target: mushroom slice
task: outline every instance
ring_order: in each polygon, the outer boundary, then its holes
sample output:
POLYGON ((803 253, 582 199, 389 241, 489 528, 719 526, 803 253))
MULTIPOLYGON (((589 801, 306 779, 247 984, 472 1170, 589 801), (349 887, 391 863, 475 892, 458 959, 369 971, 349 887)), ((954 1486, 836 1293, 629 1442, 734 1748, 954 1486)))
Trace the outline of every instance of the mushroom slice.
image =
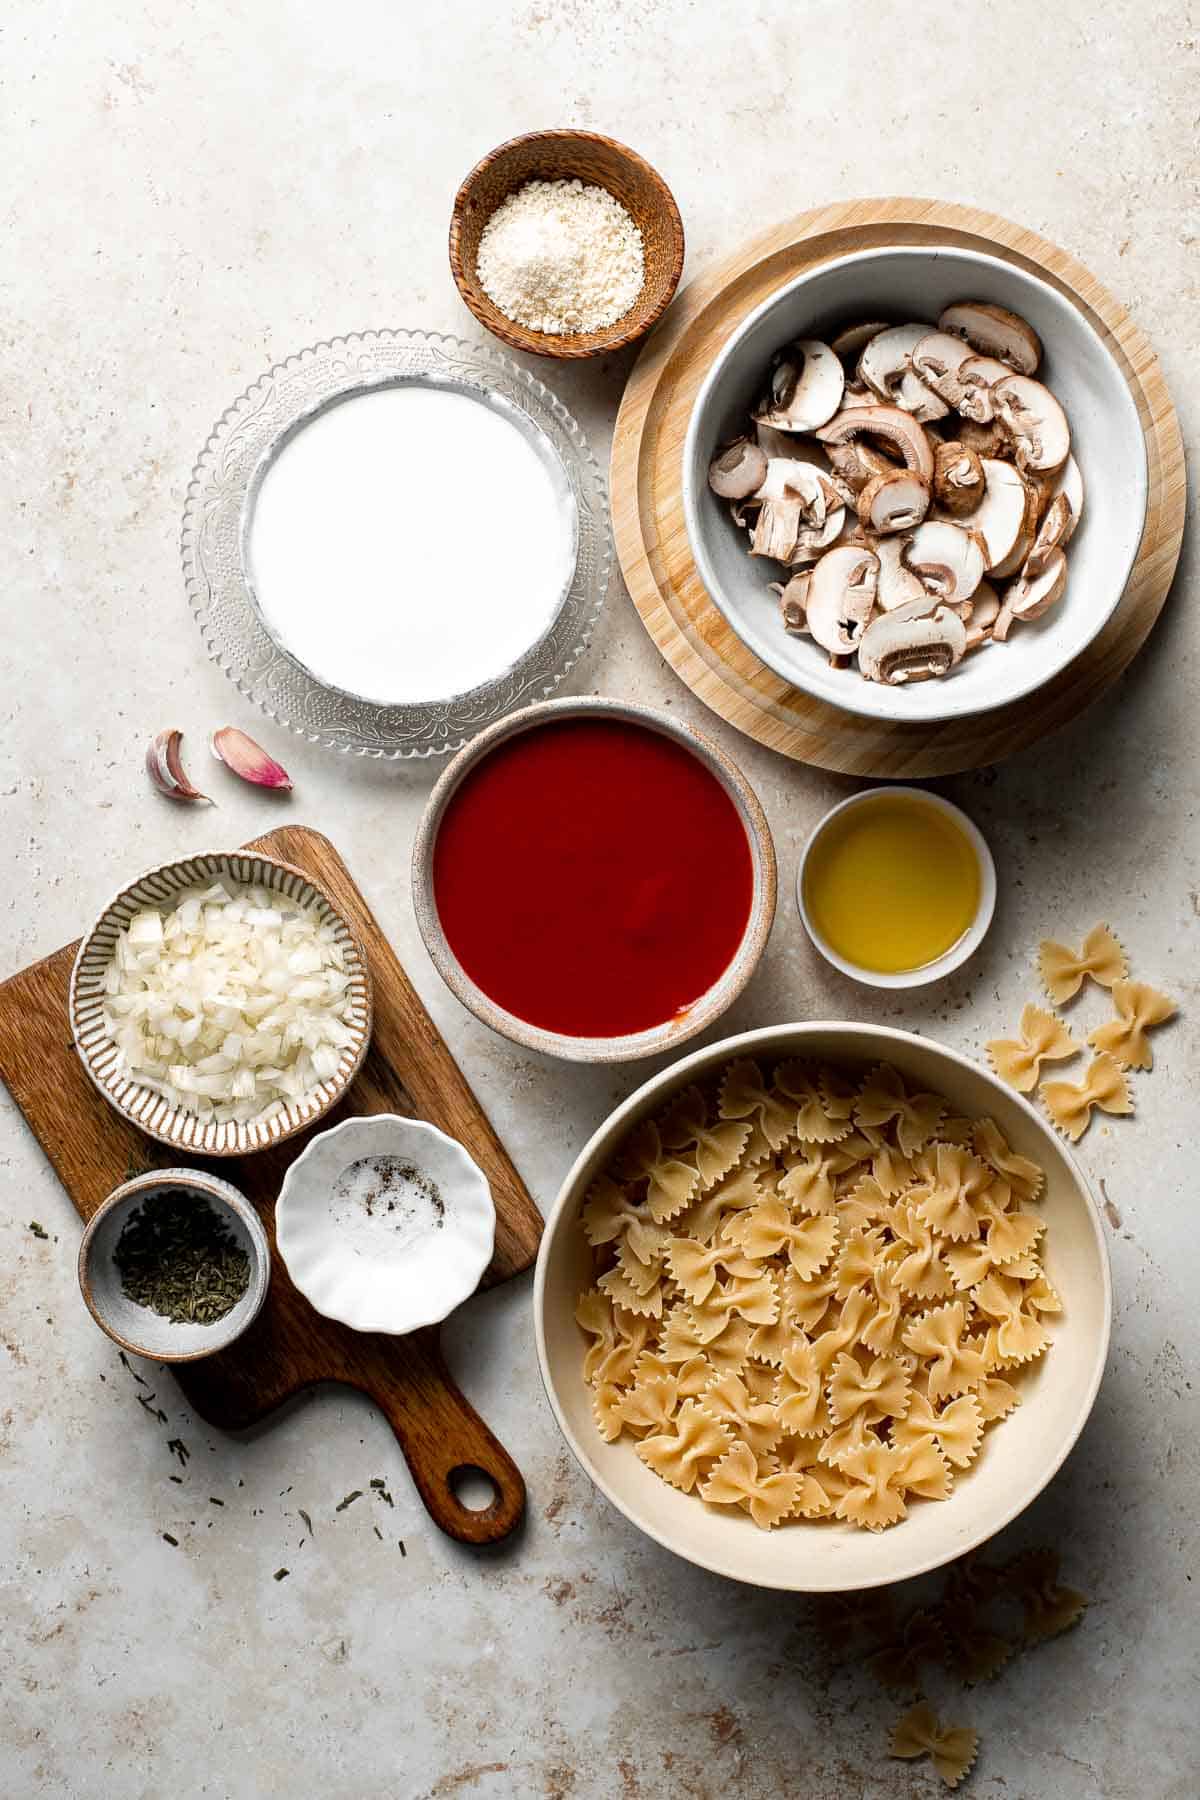
POLYGON ((912 350, 911 361, 914 374, 951 407, 957 407, 961 401, 963 390, 959 372, 963 364, 972 359, 973 349, 961 339, 944 332, 926 332, 912 350))
POLYGON ((854 363, 871 340, 889 329, 887 321, 867 321, 844 328, 831 339, 831 347, 835 354, 846 361, 854 363))
POLYGON ((941 604, 931 613, 912 617, 906 610, 878 615, 866 628, 859 644, 859 671, 868 679, 887 685, 905 685, 946 675, 961 659, 967 648, 967 632, 963 622, 950 607, 941 604))
POLYGON ((857 498, 857 512, 863 527, 879 533, 890 533, 910 529, 920 523, 929 508, 930 488, 921 477, 906 469, 898 469, 892 472, 875 475, 860 491, 857 498))
POLYGON ((768 392, 752 415, 754 420, 780 430, 792 432, 812 431, 826 423, 836 412, 841 403, 845 382, 845 374, 841 361, 826 344, 812 339, 802 339, 788 347, 779 357, 772 372, 768 392))
POLYGON ((984 423, 964 418, 958 428, 957 439, 964 447, 974 450, 981 459, 986 458, 1013 460, 1016 451, 1012 439, 1003 423, 995 419, 984 423))
POLYGON ((847 514, 845 508, 841 504, 829 508, 822 526, 802 527, 791 555, 787 560, 792 567, 816 562, 843 535, 847 514))
MULTIPOLYGON (((827 446, 827 452, 834 474, 850 490, 851 498, 876 475, 893 473, 901 466, 882 453, 864 437, 827 446)), ((873 397, 868 404, 874 404, 873 397)))
POLYGON ((990 458, 980 462, 985 484, 983 500, 970 518, 971 529, 979 535, 984 545, 985 568, 987 572, 1002 570, 1007 560, 1020 550, 1018 565, 1029 551, 1019 549, 1027 538, 1031 544, 1035 525, 1036 493, 1013 464, 990 458))
POLYGON ((1023 577, 1036 576, 1044 571, 1051 553, 1062 548, 1070 537, 1074 522, 1070 502, 1066 494, 1060 492, 1052 501, 1038 527, 1035 538, 1021 571, 1023 577))
POLYGON ((750 553, 789 562, 803 530, 808 527, 825 528, 828 512, 826 482, 820 471, 809 463, 798 459, 772 458, 767 460, 765 477, 750 499, 761 503, 753 529, 750 553))
POLYGON ((981 537, 949 521, 926 520, 909 537, 902 552, 905 565, 918 576, 926 590, 940 601, 950 603, 966 600, 972 596, 984 574, 984 554, 981 537))
POLYGON ((893 612, 903 607, 914 608, 918 611, 932 611, 938 603, 937 597, 928 594, 917 575, 903 561, 904 544, 902 539, 894 535, 881 537, 870 545, 879 560, 876 600, 877 607, 884 612, 893 612))
POLYGON ((964 339, 982 354, 1005 362, 1021 374, 1031 376, 1036 373, 1042 354, 1042 343, 1033 328, 1020 316, 994 304, 968 301, 953 304, 944 310, 938 321, 939 331, 964 339))
POLYGON ((925 324, 909 324, 888 329, 871 338, 862 352, 857 365, 857 375, 882 402, 899 406, 923 423, 946 416, 949 410, 948 404, 913 371, 911 357, 914 349, 929 332, 925 324))
POLYGON ((978 507, 985 494, 985 478, 980 457, 971 447, 953 439, 935 446, 934 497, 946 511, 958 516, 973 513, 978 507))
POLYGON ((1065 461, 1070 449, 1070 433, 1065 413, 1053 394, 1043 384, 1025 376, 1011 375, 993 386, 991 395, 995 413, 1006 427, 1015 442, 1017 463, 1022 468, 1039 471, 1058 469, 1065 461))
POLYGON ((894 444, 903 456, 906 466, 927 482, 932 482, 934 468, 933 451, 929 437, 912 415, 898 407, 880 405, 842 410, 814 435, 827 446, 839 447, 865 434, 894 444))
POLYGON ((779 596, 781 616, 785 630, 794 635, 809 635, 806 619, 808 593, 812 577, 809 570, 792 575, 786 584, 772 583, 770 589, 779 596))
POLYGON ((1056 549, 1049 552, 1045 566, 1040 573, 1029 575, 1022 573, 1008 588, 993 627, 992 637, 1004 642, 1014 621, 1025 622, 1040 617, 1061 598, 1067 583, 1067 563, 1062 551, 1056 549))
POLYGON ((967 652, 975 650, 991 638, 993 627, 1000 610, 1000 599, 991 583, 984 579, 979 585, 970 603, 970 615, 964 620, 967 630, 967 652))
POLYGON ((1013 374, 1010 368, 996 359, 983 356, 974 356, 966 360, 958 370, 963 392, 957 407, 963 417, 979 423, 989 424, 997 415, 994 393, 995 385, 1013 374))
POLYGON ((832 655, 853 654, 874 608, 879 566, 878 556, 861 545, 847 544, 830 549, 817 564, 810 577, 806 601, 806 617, 808 628, 815 640, 832 655))
POLYGON ((746 499, 757 491, 767 475, 768 457, 759 446, 743 435, 720 451, 710 464, 708 475, 709 486, 715 494, 723 498, 739 500, 746 499))

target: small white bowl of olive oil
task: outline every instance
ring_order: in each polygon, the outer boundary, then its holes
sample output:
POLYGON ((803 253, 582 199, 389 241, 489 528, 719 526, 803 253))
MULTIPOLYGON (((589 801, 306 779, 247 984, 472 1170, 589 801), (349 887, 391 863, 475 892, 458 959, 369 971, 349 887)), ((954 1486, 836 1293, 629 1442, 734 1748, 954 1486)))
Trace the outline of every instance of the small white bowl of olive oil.
POLYGON ((959 808, 935 794, 910 786, 879 786, 864 791, 835 806, 816 826, 803 850, 796 882, 800 915, 813 944, 832 965, 859 982, 882 988, 914 988, 939 980, 963 964, 979 946, 991 923, 996 897, 995 867, 988 846, 976 826, 959 808))

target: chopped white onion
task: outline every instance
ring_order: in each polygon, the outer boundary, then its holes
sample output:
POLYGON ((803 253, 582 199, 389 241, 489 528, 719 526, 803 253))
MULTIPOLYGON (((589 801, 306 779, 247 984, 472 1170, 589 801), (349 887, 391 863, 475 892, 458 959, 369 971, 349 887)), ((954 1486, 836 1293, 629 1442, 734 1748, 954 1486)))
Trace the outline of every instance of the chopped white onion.
POLYGON ((354 1035, 347 1022, 350 979, 334 927, 306 908, 262 887, 219 884, 182 893, 169 910, 139 910, 118 938, 103 980, 106 1025, 126 1074, 178 1106, 219 1122, 260 1122, 272 1118, 334 1076, 354 1035))

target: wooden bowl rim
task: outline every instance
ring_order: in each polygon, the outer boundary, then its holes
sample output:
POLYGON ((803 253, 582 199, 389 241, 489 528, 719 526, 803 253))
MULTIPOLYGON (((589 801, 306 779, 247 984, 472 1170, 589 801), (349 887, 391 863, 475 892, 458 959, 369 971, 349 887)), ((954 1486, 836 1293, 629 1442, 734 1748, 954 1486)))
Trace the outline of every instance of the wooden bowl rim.
POLYGON ((563 127, 527 132, 513 137, 494 147, 472 167, 459 185, 452 207, 449 237, 449 254, 452 274, 461 297, 480 324, 509 347, 520 352, 563 360, 580 360, 621 349, 641 339, 658 322, 675 296, 682 273, 685 251, 685 233, 677 202, 663 177, 642 155, 620 141, 599 132, 563 127), (623 326, 621 321, 598 333, 564 334, 537 333, 507 319, 479 288, 476 274, 465 270, 461 245, 464 211, 482 175, 522 145, 546 143, 602 145, 635 168, 651 188, 666 220, 671 243, 669 257, 663 258, 668 280, 657 302, 639 312, 636 301, 633 314, 623 326))

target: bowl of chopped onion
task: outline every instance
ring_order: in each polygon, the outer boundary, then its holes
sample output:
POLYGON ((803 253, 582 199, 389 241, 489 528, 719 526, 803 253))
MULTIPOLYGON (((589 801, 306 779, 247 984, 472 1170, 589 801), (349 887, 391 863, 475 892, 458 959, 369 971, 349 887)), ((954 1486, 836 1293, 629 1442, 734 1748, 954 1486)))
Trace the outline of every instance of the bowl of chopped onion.
POLYGON ((362 1065, 373 1021, 371 981, 363 946, 325 892, 298 868, 259 853, 203 854, 163 865, 130 883, 107 905, 81 942, 70 984, 69 1013, 74 1042, 85 1071, 106 1100, 147 1134, 171 1146, 214 1157, 240 1155, 279 1143, 322 1117, 340 1098, 362 1065))

